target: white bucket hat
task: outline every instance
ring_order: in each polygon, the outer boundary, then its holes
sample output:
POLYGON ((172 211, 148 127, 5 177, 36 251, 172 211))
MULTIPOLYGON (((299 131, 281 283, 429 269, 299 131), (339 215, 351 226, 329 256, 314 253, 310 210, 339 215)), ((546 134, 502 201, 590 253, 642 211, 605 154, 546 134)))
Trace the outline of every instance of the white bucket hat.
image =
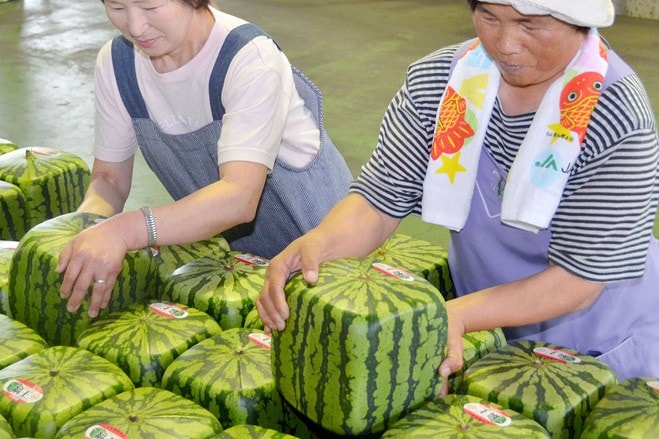
POLYGON ((526 15, 550 15, 562 21, 579 26, 590 27, 604 27, 609 26, 614 22, 615 13, 613 5, 611 0, 478 0, 488 3, 492 3, 510 5, 520 13, 526 15))

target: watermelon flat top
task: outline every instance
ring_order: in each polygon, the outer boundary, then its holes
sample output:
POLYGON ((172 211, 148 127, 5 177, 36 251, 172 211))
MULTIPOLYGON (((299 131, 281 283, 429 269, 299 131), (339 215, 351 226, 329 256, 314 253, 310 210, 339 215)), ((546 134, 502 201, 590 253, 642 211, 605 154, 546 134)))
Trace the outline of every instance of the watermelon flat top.
POLYGON ((549 433, 536 422, 512 410, 505 409, 498 405, 474 396, 451 394, 427 403, 413 411, 401 419, 385 432, 382 439, 483 439, 499 439, 517 438, 521 439, 544 438, 550 438, 549 433))
POLYGON ((209 316, 201 311, 176 304, 160 302, 152 302, 147 304, 138 303, 129 306, 124 310, 111 313, 105 318, 97 320, 78 337, 77 342, 78 346, 89 350, 120 366, 138 386, 149 385, 155 386, 159 385, 165 370, 174 359, 197 343, 222 331, 220 326, 209 316))
POLYGON ((106 360, 87 351, 73 347, 55 346, 33 354, 7 367, 0 371, 0 383, 4 391, 0 398, 0 412, 10 423, 16 435, 43 438, 52 438, 58 428, 72 417, 95 404, 133 387, 132 383, 120 369, 106 360))
POLYGON ((550 343, 523 340, 510 343, 476 361, 471 367, 464 372, 459 391, 486 399, 512 409, 538 422, 557 438, 563 435, 578 437, 586 417, 608 390, 617 383, 617 377, 611 368, 604 363, 590 356, 580 354, 573 350, 550 343))
POLYGON ((141 387, 117 395, 96 405, 74 417, 60 428, 56 435, 56 439, 73 439, 97 437, 117 439, 147 438, 162 439, 200 439, 213 438, 222 431, 222 426, 212 414, 200 406, 189 400, 166 390, 150 387, 141 387))
POLYGON ((600 401, 587 418, 580 438, 585 439, 608 438, 628 439, 637 438, 646 438, 651 439, 659 437, 659 378, 651 377, 639 377, 626 380, 611 388, 600 401))

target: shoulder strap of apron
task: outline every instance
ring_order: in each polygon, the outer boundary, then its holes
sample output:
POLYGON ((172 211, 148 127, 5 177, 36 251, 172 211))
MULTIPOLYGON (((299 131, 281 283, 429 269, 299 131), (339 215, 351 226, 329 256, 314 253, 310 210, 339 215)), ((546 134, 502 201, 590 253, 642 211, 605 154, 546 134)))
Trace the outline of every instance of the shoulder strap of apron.
MULTIPOLYGON (((112 46, 112 54, 113 66, 121 98, 131 118, 149 118, 146 105, 138 85, 135 68, 133 44, 121 35, 113 39, 112 46)), ((209 91, 213 120, 221 120, 225 111, 221 101, 221 94, 227 71, 236 53, 250 41, 259 36, 265 36, 272 39, 269 35, 257 26, 251 23, 247 23, 233 29, 227 36, 214 65, 209 82, 209 91)))
POLYGON ((133 44, 121 35, 113 39, 111 51, 114 71, 120 95, 125 106, 131 118, 149 118, 146 105, 138 86, 135 68, 133 44))
POLYGON ((217 58, 209 82, 209 89, 212 115, 214 120, 221 120, 224 114, 225 109, 221 101, 221 94, 224 84, 226 74, 233 59, 237 52, 249 42, 259 36, 265 36, 272 39, 270 36, 257 26, 251 23, 246 23, 235 28, 228 34, 217 58))

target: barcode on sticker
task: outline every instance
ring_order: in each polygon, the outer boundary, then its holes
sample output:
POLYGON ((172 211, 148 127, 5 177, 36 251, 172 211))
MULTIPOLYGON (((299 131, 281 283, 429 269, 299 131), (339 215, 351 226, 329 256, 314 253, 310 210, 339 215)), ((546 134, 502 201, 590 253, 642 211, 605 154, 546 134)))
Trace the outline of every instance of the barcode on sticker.
POLYGON ((262 267, 266 267, 269 265, 269 261, 267 259, 247 253, 238 254, 233 257, 240 261, 250 265, 254 265, 262 267))
POLYGON ((386 275, 410 282, 414 281, 414 276, 408 272, 396 267, 380 262, 375 262, 371 265, 374 269, 386 275))
POLYGON ((581 362, 581 359, 578 357, 569 353, 559 349, 554 349, 546 347, 536 347, 533 351, 535 354, 541 357, 560 362, 576 364, 581 362))

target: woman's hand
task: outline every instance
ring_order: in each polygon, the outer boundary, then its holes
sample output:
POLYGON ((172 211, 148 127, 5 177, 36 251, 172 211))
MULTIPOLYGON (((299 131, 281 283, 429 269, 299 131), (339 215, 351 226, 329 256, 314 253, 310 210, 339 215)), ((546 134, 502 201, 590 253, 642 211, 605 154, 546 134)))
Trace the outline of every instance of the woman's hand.
POLYGON ((113 225, 106 221, 83 231, 74 238, 60 253, 56 272, 64 274, 60 291, 61 299, 68 300, 67 311, 74 312, 79 308, 91 285, 92 289, 88 314, 93 318, 97 316, 100 309, 106 308, 110 301, 112 291, 118 275, 121 271, 123 263, 128 247, 120 233, 113 232, 113 225))
POLYGON ((257 300, 256 305, 259 315, 265 326, 266 333, 275 330, 284 330, 285 322, 289 315, 289 311, 284 291, 285 285, 292 273, 301 270, 306 282, 315 283, 318 278, 321 250, 320 242, 314 238, 313 234, 309 233, 292 242, 278 255, 270 261, 265 277, 263 288, 257 300))
POLYGON ((439 397, 444 396, 448 394, 449 376, 461 370, 463 366, 463 342, 462 338, 465 333, 465 328, 462 319, 459 315, 452 313, 447 306, 448 324, 447 334, 448 340, 448 347, 446 356, 441 363, 437 373, 443 378, 443 385, 439 397))

